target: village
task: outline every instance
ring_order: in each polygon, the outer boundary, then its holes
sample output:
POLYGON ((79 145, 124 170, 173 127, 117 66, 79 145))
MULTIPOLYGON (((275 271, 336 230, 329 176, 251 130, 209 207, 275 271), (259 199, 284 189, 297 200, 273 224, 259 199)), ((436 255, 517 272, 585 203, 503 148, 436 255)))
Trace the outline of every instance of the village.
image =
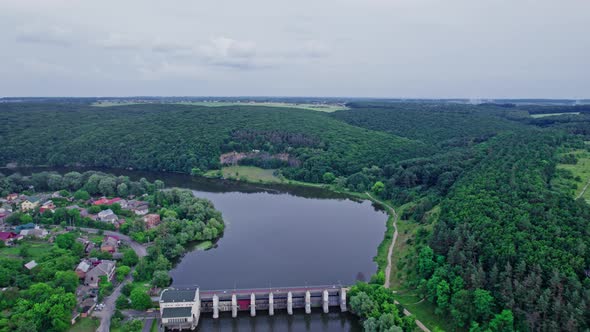
MULTIPOLYGON (((105 308, 104 299, 125 280, 131 279, 131 272, 139 257, 146 256, 146 247, 123 233, 129 233, 129 224, 147 231, 159 225, 161 221, 160 214, 150 212, 150 204, 145 199, 148 195, 106 198, 105 196, 92 198, 87 193, 71 195, 67 190, 50 193, 36 193, 32 195, 12 193, 0 199, 0 252, 5 257, 27 257, 26 261, 22 259, 22 266, 33 278, 40 268, 38 260, 54 246, 61 246, 60 241, 70 240, 69 248, 81 248, 80 260, 72 270, 79 280, 75 290, 76 304, 71 321, 72 325, 95 312, 95 316, 102 318, 99 311, 110 309, 109 320, 114 308, 105 308), (32 254, 22 254, 26 251, 32 254)), ((154 296, 158 294, 159 288, 148 289, 149 295, 154 296)), ((4 287, 3 292, 9 289, 4 287)))

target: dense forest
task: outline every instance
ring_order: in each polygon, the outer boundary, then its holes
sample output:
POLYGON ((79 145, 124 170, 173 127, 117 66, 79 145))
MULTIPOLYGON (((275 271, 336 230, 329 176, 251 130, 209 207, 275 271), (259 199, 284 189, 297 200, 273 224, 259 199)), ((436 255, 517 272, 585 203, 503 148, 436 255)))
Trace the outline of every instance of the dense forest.
POLYGON ((414 155, 422 155, 428 153, 424 144, 385 133, 379 133, 344 124, 319 112, 281 108, 242 106, 236 107, 207 107, 175 105, 135 105, 99 108, 85 105, 57 104, 0 104, 0 164, 17 163, 21 165, 79 165, 189 172, 194 168, 204 170, 220 168, 219 155, 230 147, 242 152, 254 148, 291 154, 301 161, 301 167, 290 173, 295 179, 320 183, 324 173, 331 172, 337 175, 347 175, 360 171, 364 166, 383 165, 393 160, 402 160, 414 155), (292 138, 288 143, 293 143, 297 136, 315 144, 298 144, 287 146, 269 139, 263 144, 243 144, 244 133, 270 137, 269 132, 292 138))
MULTIPOLYGON (((245 164, 280 168, 281 175, 294 180, 329 183, 339 189, 359 192, 370 191, 397 206, 404 205, 402 219, 431 226, 420 234, 420 243, 413 246, 415 262, 407 267, 414 278, 406 286, 415 289, 459 330, 486 331, 572 331, 588 329, 590 296, 590 207, 583 199, 575 200, 568 191, 553 185, 551 181, 561 174, 555 166, 560 162, 576 164, 575 158, 558 153, 565 145, 587 150, 590 139, 590 114, 588 107, 493 104, 472 105, 446 102, 349 102, 348 109, 329 113, 273 107, 237 106, 210 107, 182 105, 148 104, 97 108, 86 104, 30 103, 0 104, 0 165, 78 165, 190 172, 196 168, 203 171, 220 168, 220 155, 224 153, 262 151, 264 156, 289 155, 289 162, 261 163, 255 156, 244 159, 245 164)), ((171 207, 160 212, 172 221, 158 230, 165 234, 150 255, 151 259, 166 262, 180 256, 185 241, 214 238, 224 225, 205 203, 199 203, 213 229, 206 231, 183 207, 192 204, 183 192, 155 193, 152 203, 171 207)), ((358 286, 353 295, 367 326, 408 326, 393 306, 383 305, 391 295, 367 286, 358 286), (372 310, 362 309, 360 298, 375 298, 372 310)))

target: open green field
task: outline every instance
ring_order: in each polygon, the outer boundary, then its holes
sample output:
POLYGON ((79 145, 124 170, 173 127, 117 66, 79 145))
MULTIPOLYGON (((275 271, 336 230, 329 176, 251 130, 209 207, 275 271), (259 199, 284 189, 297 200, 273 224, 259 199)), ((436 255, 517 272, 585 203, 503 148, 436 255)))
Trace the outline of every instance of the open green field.
POLYGON ((18 241, 17 245, 8 247, 0 248, 0 256, 5 257, 17 259, 21 259, 20 255, 20 251, 24 244, 30 244, 29 253, 32 260, 38 260, 54 246, 52 244, 45 242, 22 241, 18 241))
POLYGON ((395 295, 396 300, 405 308, 417 319, 421 321, 426 327, 432 331, 438 330, 439 331, 462 331, 453 327, 449 318, 447 317, 443 317, 435 313, 435 306, 427 301, 422 299, 412 292, 401 292, 395 295))
POLYGON ((590 203, 590 191, 588 183, 590 182, 590 152, 583 149, 577 149, 564 154, 574 154, 578 160, 576 164, 559 164, 557 168, 569 171, 574 178, 566 178, 561 176, 553 180, 553 183, 559 186, 564 187, 569 189, 575 198, 582 197, 588 202, 590 203))
MULTIPOLYGON (((256 183, 256 182, 269 183, 280 183, 286 181, 281 177, 274 175, 275 169, 263 169, 258 167, 250 166, 229 166, 227 167, 223 167, 221 171, 222 177, 225 179, 241 180, 256 183)), ((218 177, 218 170, 213 170, 206 173, 205 174, 206 177, 218 177)))
MULTIPOLYGON (((325 112, 335 112, 335 111, 347 109, 347 107, 334 104, 301 104, 293 103, 271 102, 242 102, 244 103, 236 102, 176 102, 168 104, 189 105, 213 107, 236 106, 253 106, 276 107, 292 108, 297 109, 302 109, 325 112)), ((101 107, 121 106, 143 104, 149 104, 151 103, 133 102, 100 101, 92 104, 92 106, 101 107)))
POLYGON ((104 101, 100 101, 102 102, 98 102, 91 104, 92 106, 101 107, 121 106, 131 105, 142 104, 138 102, 122 102, 104 101))
POLYGON ((581 113, 579 112, 568 112, 564 113, 555 113, 537 114, 531 114, 529 115, 533 118, 539 118, 552 116, 567 115, 578 115, 581 113))
POLYGON ((333 104, 300 104, 292 103, 270 102, 246 102, 242 103, 232 102, 181 102, 174 104, 190 105, 194 105, 211 107, 232 106, 254 106, 277 107, 281 107, 311 110, 325 112, 335 112, 335 111, 347 109, 347 107, 333 104))
POLYGON ((85 318, 79 318, 76 323, 69 330, 69 332, 87 332, 96 331, 96 330, 100 324, 99 320, 94 318, 87 317, 85 318))

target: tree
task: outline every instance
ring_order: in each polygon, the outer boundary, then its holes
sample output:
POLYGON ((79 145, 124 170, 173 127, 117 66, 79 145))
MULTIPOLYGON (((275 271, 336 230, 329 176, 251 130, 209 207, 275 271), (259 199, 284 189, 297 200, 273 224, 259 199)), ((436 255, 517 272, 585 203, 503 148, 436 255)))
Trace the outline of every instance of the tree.
POLYGON ((116 186, 116 182, 115 178, 108 176, 110 177, 103 177, 100 181, 98 185, 98 191, 102 194, 106 196, 113 196, 115 193, 116 186))
POLYGON ((124 265, 131 266, 135 266, 137 263, 139 259, 137 255, 133 249, 126 249, 124 250, 123 251, 123 255, 122 262, 124 265))
POLYGON ((434 257, 434 252, 429 246, 425 246, 419 253, 418 262, 417 267, 418 265, 418 271, 421 278, 429 279, 433 273, 436 267, 436 264, 433 259, 434 257))
POLYGON ((152 281, 152 285, 155 287, 166 287, 171 284, 171 279, 167 271, 161 270, 159 270, 154 272, 152 281))
POLYGON ((437 303, 437 310, 442 310, 442 312, 444 312, 448 309, 450 301, 450 287, 446 280, 442 280, 438 283, 436 291, 437 303))
POLYGON ((122 266, 117 267, 116 272, 116 278, 118 282, 122 282, 129 273, 130 273, 131 269, 130 267, 125 265, 120 265, 122 266))
POLYGON ((360 292, 356 295, 350 298, 350 307, 352 312, 353 312, 362 318, 367 318, 370 314, 375 308, 375 304, 371 298, 364 292, 360 292))
POLYGON ((117 194, 122 197, 127 197, 129 194, 128 186, 124 183, 122 183, 117 186, 117 194))
POLYGON ((385 186, 381 181, 376 181, 372 187, 371 191, 377 195, 381 195, 385 188, 385 186))
POLYGON ((473 294, 474 298, 474 304, 475 314, 477 318, 481 321, 486 321, 492 314, 492 310, 494 303, 494 299, 489 291, 482 289, 476 289, 473 294))
POLYGON ((68 249, 72 248, 72 247, 76 241, 75 240, 75 236, 71 233, 65 233, 63 234, 59 234, 56 238, 55 242, 58 247, 64 249, 68 249))
POLYGON ((120 310, 127 309, 130 307, 130 303, 128 298, 124 295, 120 295, 117 299, 115 303, 116 304, 116 308, 120 310))
POLYGON ((330 184, 334 182, 336 178, 336 177, 333 173, 329 172, 327 172, 323 174, 322 178, 324 183, 326 183, 330 184))
POLYGON ((511 310, 504 309, 501 313, 495 315, 495 317, 490 321, 489 326, 490 330, 494 332, 510 332, 514 331, 514 320, 513 315, 511 310))
POLYGON ((90 195, 88 191, 82 190, 78 190, 74 193, 74 197, 76 200, 80 200, 85 201, 89 200, 91 196, 90 195))
POLYGON ((63 287, 66 292, 73 293, 75 292, 79 284, 79 278, 77 274, 73 271, 57 271, 55 274, 55 278, 53 282, 54 287, 58 288, 59 287, 63 287))
POLYGON ((152 307, 152 302, 150 297, 142 288, 138 287, 135 287, 131 293, 130 297, 132 308, 136 310, 145 310, 152 307))
POLYGON ((33 221, 33 219, 31 215, 27 214, 21 214, 19 219, 20 219, 21 224, 25 224, 32 223, 33 221))
POLYGON ((121 330, 124 332, 139 332, 142 330, 143 326, 143 321, 138 319, 133 319, 126 322, 121 326, 121 330))
POLYGON ((31 246, 29 243, 25 243, 21 245, 19 251, 19 256, 24 257, 22 258, 26 259, 30 258, 30 252, 31 246))

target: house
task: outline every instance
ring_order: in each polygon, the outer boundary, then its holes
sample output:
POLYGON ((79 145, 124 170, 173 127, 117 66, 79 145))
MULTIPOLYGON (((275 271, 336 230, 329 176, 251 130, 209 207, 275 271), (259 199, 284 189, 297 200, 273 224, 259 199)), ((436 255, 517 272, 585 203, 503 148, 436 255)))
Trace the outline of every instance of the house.
POLYGON ((106 252, 115 253, 117 250, 120 243, 120 241, 118 237, 114 236, 105 236, 101 246, 101 251, 106 252))
POLYGON ((51 197, 54 198, 62 198, 62 196, 60 192, 59 191, 55 191, 57 192, 52 193, 51 197))
POLYGON ((13 232, 0 232, 0 241, 2 241, 6 244, 9 244, 18 239, 18 234, 13 232))
POLYGON ((121 205, 123 209, 129 210, 134 212, 137 215, 144 215, 148 213, 149 211, 149 203, 144 201, 132 200, 128 200, 130 201, 126 201, 121 205))
POLYGON ((35 228, 31 229, 24 229, 20 231, 20 235, 24 237, 25 236, 29 236, 37 238, 44 238, 50 233, 45 229, 38 227, 40 226, 35 226, 35 228))
POLYGON ((199 288, 195 289, 165 289, 160 296, 160 311, 161 321, 164 329, 176 330, 191 329, 195 329, 198 322, 200 306, 201 306, 199 292, 199 288))
POLYGON ((34 210, 35 208, 39 206, 40 199, 38 197, 30 196, 21 203, 21 210, 24 211, 34 210))
POLYGON ((0 222, 4 222, 11 214, 11 212, 0 212, 0 222))
POLYGON ((8 202, 12 202, 18 199, 19 197, 20 196, 16 193, 11 193, 13 194, 9 194, 6 198, 6 199, 8 202))
POLYGON ((115 273, 115 262, 108 260, 102 260, 100 263, 86 273, 85 278, 84 284, 91 287, 98 287, 98 285, 102 276, 106 276, 108 281, 112 280, 115 273))
POLYGON ((29 270, 31 270, 37 266, 38 264, 34 261, 36 260, 33 260, 29 262, 24 265, 25 268, 29 270))
POLYGON ((0 205, 0 213, 7 212, 13 212, 13 209, 11 205, 7 204, 4 204, 0 205))
POLYGON ((84 317, 88 317, 96 305, 96 297, 91 297, 87 298, 81 302, 80 302, 79 306, 81 309, 81 317, 86 318, 84 317))
POLYGON ((118 219, 117 215, 110 209, 106 209, 108 210, 104 210, 98 213, 98 219, 99 221, 113 223, 117 221, 118 219))
POLYGON ((150 229, 160 224, 161 221, 160 216, 161 215, 155 214, 147 214, 149 215, 145 215, 143 218, 144 223, 147 229, 150 229))
POLYGON ((149 206, 146 202, 146 204, 137 206, 137 207, 132 209, 132 210, 136 215, 141 216, 147 214, 149 211, 149 206))
POLYGON ((56 209, 55 203, 54 205, 53 201, 50 200, 46 202, 40 207, 39 212, 42 213, 46 211, 51 211, 52 213, 55 212, 55 207, 56 209))
POLYGON ((78 265, 75 270, 75 272, 78 276, 78 277, 82 279, 86 277, 86 273, 90 270, 91 266, 92 265, 88 262, 84 260, 78 264, 78 265))
POLYGON ((121 198, 115 197, 117 198, 109 199, 105 198, 107 197, 103 197, 97 200, 92 203, 94 205, 111 205, 113 204, 121 201, 121 198))
POLYGON ((38 227, 33 223, 27 223, 27 224, 16 226, 18 227, 15 227, 16 232, 20 232, 19 233, 23 230, 30 229, 35 229, 33 228, 38 227))

